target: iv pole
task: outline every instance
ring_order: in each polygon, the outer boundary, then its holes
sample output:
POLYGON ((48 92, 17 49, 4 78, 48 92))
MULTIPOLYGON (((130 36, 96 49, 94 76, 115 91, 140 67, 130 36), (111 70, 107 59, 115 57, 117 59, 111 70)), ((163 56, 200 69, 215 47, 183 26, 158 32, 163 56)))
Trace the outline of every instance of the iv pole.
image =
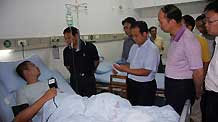
MULTIPOLYGON (((79 29, 79 12, 80 8, 84 8, 82 9, 87 10, 87 3, 83 3, 79 4, 78 1, 79 0, 75 0, 75 5, 69 4, 65 4, 66 9, 67 7, 67 12, 66 16, 67 24, 69 27, 74 26, 73 19, 72 8, 76 9, 73 11, 76 11, 77 28, 79 29)), ((77 84, 76 85, 74 90, 77 92, 78 92, 78 82, 76 77, 77 77, 75 74, 76 71, 77 73, 76 67, 75 69, 75 65, 74 54, 72 55, 73 57, 73 67, 74 71, 73 75, 74 74, 73 76, 75 81, 73 81, 77 84)), ((78 32, 78 48, 76 49, 80 49, 80 32, 78 32)), ((73 47, 72 44, 71 47, 73 47)), ((74 53, 73 51, 72 53, 74 53)))
POLYGON ((75 0, 75 4, 66 4, 65 6, 69 9, 71 10, 67 10, 72 12, 72 8, 74 8, 73 12, 74 10, 76 13, 76 22, 77 20, 76 25, 78 29, 80 27, 79 20, 79 11, 82 10, 87 10, 87 7, 88 3, 79 3, 78 0, 75 0))

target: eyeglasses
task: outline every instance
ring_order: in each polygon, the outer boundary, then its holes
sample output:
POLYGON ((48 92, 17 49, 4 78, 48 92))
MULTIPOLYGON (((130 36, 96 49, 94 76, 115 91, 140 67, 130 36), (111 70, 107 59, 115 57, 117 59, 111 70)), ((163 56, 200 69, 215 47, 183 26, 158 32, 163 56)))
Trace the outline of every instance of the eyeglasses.
POLYGON ((126 30, 124 29, 129 29, 129 27, 128 26, 124 26, 123 29, 126 30))
POLYGON ((218 19, 216 20, 210 20, 206 19, 205 22, 209 24, 211 24, 218 21, 218 19))

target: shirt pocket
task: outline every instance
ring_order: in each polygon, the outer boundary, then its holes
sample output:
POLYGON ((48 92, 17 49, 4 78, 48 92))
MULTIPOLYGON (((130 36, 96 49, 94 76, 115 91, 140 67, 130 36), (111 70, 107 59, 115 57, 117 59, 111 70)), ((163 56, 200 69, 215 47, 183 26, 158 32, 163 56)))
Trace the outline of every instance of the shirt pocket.
POLYGON ((132 64, 132 68, 136 69, 137 67, 137 69, 140 68, 144 68, 144 62, 146 61, 143 61, 147 59, 145 59, 138 54, 139 55, 135 55, 137 56, 133 59, 132 64))
POLYGON ((174 45, 173 49, 171 50, 169 60, 172 60, 170 62, 174 64, 178 64, 179 62, 183 62, 185 59, 186 58, 184 48, 183 46, 178 44, 179 45, 174 45))

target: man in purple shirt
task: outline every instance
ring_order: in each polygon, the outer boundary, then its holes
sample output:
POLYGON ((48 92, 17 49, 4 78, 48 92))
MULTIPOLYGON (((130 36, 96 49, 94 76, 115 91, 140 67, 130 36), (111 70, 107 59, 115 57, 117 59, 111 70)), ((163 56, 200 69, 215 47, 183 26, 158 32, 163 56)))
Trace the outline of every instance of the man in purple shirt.
POLYGON ((191 31, 186 28, 181 22, 182 18, 182 14, 181 10, 174 5, 167 5, 160 9, 159 13, 158 18, 160 24, 160 28, 165 32, 170 33, 171 37, 170 46, 168 50, 167 57, 165 73, 166 77, 165 78, 165 94, 167 103, 173 107, 178 114, 181 114, 184 104, 187 99, 190 99, 192 104, 194 103, 195 97, 199 97, 201 93, 202 84, 203 78, 203 66, 201 56, 201 48, 199 43, 191 31))

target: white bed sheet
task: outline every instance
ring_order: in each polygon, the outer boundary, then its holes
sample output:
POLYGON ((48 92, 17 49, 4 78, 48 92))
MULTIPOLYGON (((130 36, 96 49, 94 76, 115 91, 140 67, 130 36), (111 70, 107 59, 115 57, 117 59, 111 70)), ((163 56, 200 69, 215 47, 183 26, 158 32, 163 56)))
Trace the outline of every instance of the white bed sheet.
POLYGON ((151 107, 137 106, 131 106, 131 104, 127 101, 129 100, 124 99, 119 96, 108 93, 100 93, 102 94, 94 95, 90 98, 83 97, 76 95, 59 94, 56 98, 56 102, 58 106, 58 108, 55 107, 52 100, 51 100, 44 105, 43 110, 43 120, 48 120, 48 122, 81 122, 161 122, 178 122, 179 118, 179 115, 174 111, 172 107, 168 105, 163 107, 149 106, 151 107))

